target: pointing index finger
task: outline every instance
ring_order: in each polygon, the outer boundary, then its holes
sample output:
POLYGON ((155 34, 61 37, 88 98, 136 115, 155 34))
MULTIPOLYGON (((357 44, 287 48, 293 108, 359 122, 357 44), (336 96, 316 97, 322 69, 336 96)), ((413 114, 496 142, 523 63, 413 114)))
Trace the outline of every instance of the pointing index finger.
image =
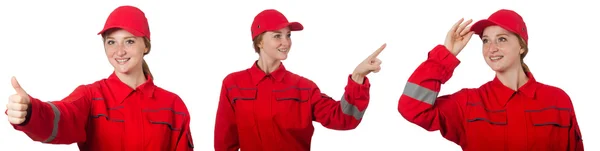
POLYGON ((377 57, 385 48, 387 44, 385 42, 384 44, 369 56, 368 59, 372 59, 377 57))

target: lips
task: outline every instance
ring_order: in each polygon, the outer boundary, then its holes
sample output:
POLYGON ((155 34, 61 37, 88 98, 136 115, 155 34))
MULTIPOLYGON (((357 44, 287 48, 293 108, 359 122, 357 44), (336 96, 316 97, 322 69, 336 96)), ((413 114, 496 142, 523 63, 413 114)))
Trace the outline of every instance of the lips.
POLYGON ((288 49, 276 49, 280 52, 288 52, 290 50, 288 49))
POLYGON ((492 61, 497 61, 503 58, 505 56, 499 55, 497 56, 491 56, 488 58, 492 61))
POLYGON ((123 64, 130 60, 132 58, 116 58, 115 60, 118 62, 116 63, 123 64))

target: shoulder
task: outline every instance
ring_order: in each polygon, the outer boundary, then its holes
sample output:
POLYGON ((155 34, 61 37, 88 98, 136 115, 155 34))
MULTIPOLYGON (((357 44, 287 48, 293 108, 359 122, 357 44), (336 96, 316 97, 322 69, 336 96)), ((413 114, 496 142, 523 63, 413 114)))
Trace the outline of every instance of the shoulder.
POLYGON ((551 85, 543 83, 537 82, 538 86, 536 90, 536 96, 538 96, 538 98, 545 99, 550 99, 554 100, 558 102, 567 103, 571 104, 571 99, 567 92, 563 90, 563 89, 556 86, 551 85))
POLYGON ((288 71, 288 72, 285 77, 286 79, 285 81, 291 82, 299 87, 305 87, 314 88, 318 87, 315 82, 306 77, 302 76, 292 72, 288 71))
POLYGON ((227 83, 234 83, 234 81, 243 80, 250 80, 250 75, 248 71, 247 70, 249 69, 245 69, 243 70, 235 71, 230 73, 225 76, 222 81, 224 84, 227 83))

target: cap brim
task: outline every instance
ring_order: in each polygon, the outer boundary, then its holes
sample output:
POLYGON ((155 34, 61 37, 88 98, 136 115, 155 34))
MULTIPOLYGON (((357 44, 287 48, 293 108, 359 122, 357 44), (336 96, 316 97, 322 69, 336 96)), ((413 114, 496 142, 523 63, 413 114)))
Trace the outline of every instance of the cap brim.
POLYGON ((480 36, 480 38, 483 33, 484 29, 488 27, 493 25, 497 25, 496 23, 486 19, 484 19, 475 23, 471 26, 470 30, 474 32, 474 34, 476 34, 480 36))
POLYGON ((291 22, 287 23, 284 23, 279 25, 275 27, 276 28, 268 31, 277 30, 279 30, 286 27, 289 27, 290 31, 302 31, 304 27, 303 26, 301 23, 297 22, 291 22))
POLYGON ((144 37, 144 33, 143 35, 142 33, 132 29, 126 27, 118 26, 109 26, 111 27, 106 27, 102 30, 99 33, 98 31, 98 35, 104 34, 107 31, 111 29, 123 29, 135 36, 138 37, 144 37))

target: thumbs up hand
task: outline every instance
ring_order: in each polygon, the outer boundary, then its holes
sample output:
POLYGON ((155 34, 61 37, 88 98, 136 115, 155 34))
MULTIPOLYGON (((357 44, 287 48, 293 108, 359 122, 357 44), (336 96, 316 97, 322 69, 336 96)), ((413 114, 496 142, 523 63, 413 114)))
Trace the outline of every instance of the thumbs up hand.
POLYGON ((12 77, 11 82, 12 86, 16 92, 16 94, 11 95, 8 102, 6 106, 7 108, 7 113, 9 122, 13 124, 19 124, 23 123, 26 119, 27 113, 30 103, 29 95, 23 90, 18 82, 15 77, 12 77))

